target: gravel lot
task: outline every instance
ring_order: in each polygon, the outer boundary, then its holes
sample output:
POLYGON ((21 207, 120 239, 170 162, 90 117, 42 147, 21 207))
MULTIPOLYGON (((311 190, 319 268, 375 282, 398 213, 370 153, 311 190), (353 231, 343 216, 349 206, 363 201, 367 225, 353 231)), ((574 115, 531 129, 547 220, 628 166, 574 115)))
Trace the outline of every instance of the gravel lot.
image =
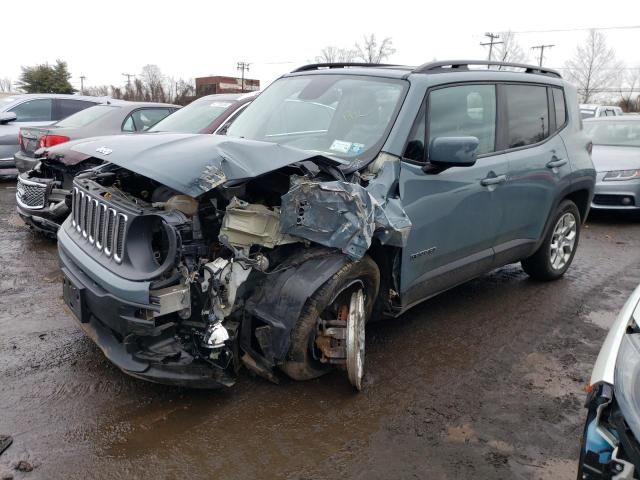
POLYGON ((55 244, 30 232, 14 212, 15 181, 3 180, 0 184, 0 432, 14 436, 14 443, 0 458, 0 471, 18 478, 117 478, 316 479, 513 478, 574 479, 583 418, 583 390, 606 330, 640 278, 640 222, 623 216, 598 215, 590 218, 572 267, 562 281, 544 284, 529 280, 517 265, 502 268, 420 305, 397 320, 371 325, 367 332, 367 376, 365 391, 356 395, 343 375, 335 374, 307 383, 284 382, 277 386, 247 374, 229 391, 190 391, 155 385, 129 378, 113 367, 81 332, 63 305, 55 244), (14 469, 23 460, 34 468, 28 473, 14 469))

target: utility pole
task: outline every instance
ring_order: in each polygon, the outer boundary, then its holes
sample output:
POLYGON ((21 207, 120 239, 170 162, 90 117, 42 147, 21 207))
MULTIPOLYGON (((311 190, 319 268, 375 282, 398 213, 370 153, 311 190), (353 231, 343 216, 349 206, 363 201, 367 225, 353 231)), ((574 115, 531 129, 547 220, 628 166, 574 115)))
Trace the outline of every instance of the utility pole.
POLYGON ((81 90, 80 88, 81 94, 82 95, 84 95, 84 81, 86 78, 86 76, 80 76, 81 86, 81 90))
POLYGON ((127 77, 127 87, 130 87, 130 81, 131 77, 135 77, 135 74, 123 73, 122 74, 122 75, 127 77))
POLYGON ((492 56, 493 46, 498 44, 502 44, 504 42, 500 41, 494 41, 501 37, 497 34, 491 33, 492 32, 488 32, 483 35, 490 39, 489 42, 484 43, 480 43, 481 46, 489 46, 489 48, 488 61, 492 61, 492 56))
POLYGON ((549 44, 547 45, 541 45, 530 47, 533 49, 539 49, 540 51, 539 62, 539 66, 542 67, 544 52, 545 48, 551 48, 555 46, 556 45, 549 44))
POLYGON ((241 70, 241 90, 244 94, 245 88, 245 84, 244 80, 245 76, 245 70, 249 71, 250 64, 245 62, 238 62, 237 65, 237 70, 241 70))

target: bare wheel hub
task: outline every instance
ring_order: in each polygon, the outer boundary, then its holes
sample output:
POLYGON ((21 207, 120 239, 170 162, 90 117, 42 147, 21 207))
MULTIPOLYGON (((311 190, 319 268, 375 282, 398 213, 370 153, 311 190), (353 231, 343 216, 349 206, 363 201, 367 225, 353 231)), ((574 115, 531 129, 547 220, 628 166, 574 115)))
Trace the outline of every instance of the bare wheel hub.
POLYGON ((320 354, 319 360, 323 363, 330 363, 345 367, 350 382, 356 389, 361 390, 364 371, 365 341, 365 298, 363 288, 353 289, 351 295, 344 299, 349 305, 341 305, 337 310, 335 319, 327 320, 320 320, 315 341, 315 345, 320 354))

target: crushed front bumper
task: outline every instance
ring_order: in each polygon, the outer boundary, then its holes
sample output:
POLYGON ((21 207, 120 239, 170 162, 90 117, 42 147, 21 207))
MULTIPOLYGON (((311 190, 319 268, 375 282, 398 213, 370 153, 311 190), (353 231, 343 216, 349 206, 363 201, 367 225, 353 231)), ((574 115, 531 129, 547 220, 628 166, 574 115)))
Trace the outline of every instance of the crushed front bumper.
POLYGON ((117 277, 79 250, 64 230, 60 229, 58 235, 58 245, 61 268, 64 275, 63 294, 66 303, 84 332, 93 340, 111 362, 128 375, 156 383, 193 388, 217 388, 234 385, 235 379, 226 372, 194 358, 180 345, 172 328, 154 327, 146 320, 140 317, 139 312, 156 309, 149 301, 149 282, 134 282, 117 277))

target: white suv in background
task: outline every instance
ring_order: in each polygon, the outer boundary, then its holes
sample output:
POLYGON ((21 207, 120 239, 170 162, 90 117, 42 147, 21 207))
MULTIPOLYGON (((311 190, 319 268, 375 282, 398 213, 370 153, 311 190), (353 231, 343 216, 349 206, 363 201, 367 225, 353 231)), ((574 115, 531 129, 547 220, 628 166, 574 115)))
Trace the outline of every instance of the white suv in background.
POLYGON ((583 119, 599 117, 608 116, 619 116, 623 115, 622 107, 615 106, 611 106, 592 104, 580 104, 579 107, 582 120, 583 119))

